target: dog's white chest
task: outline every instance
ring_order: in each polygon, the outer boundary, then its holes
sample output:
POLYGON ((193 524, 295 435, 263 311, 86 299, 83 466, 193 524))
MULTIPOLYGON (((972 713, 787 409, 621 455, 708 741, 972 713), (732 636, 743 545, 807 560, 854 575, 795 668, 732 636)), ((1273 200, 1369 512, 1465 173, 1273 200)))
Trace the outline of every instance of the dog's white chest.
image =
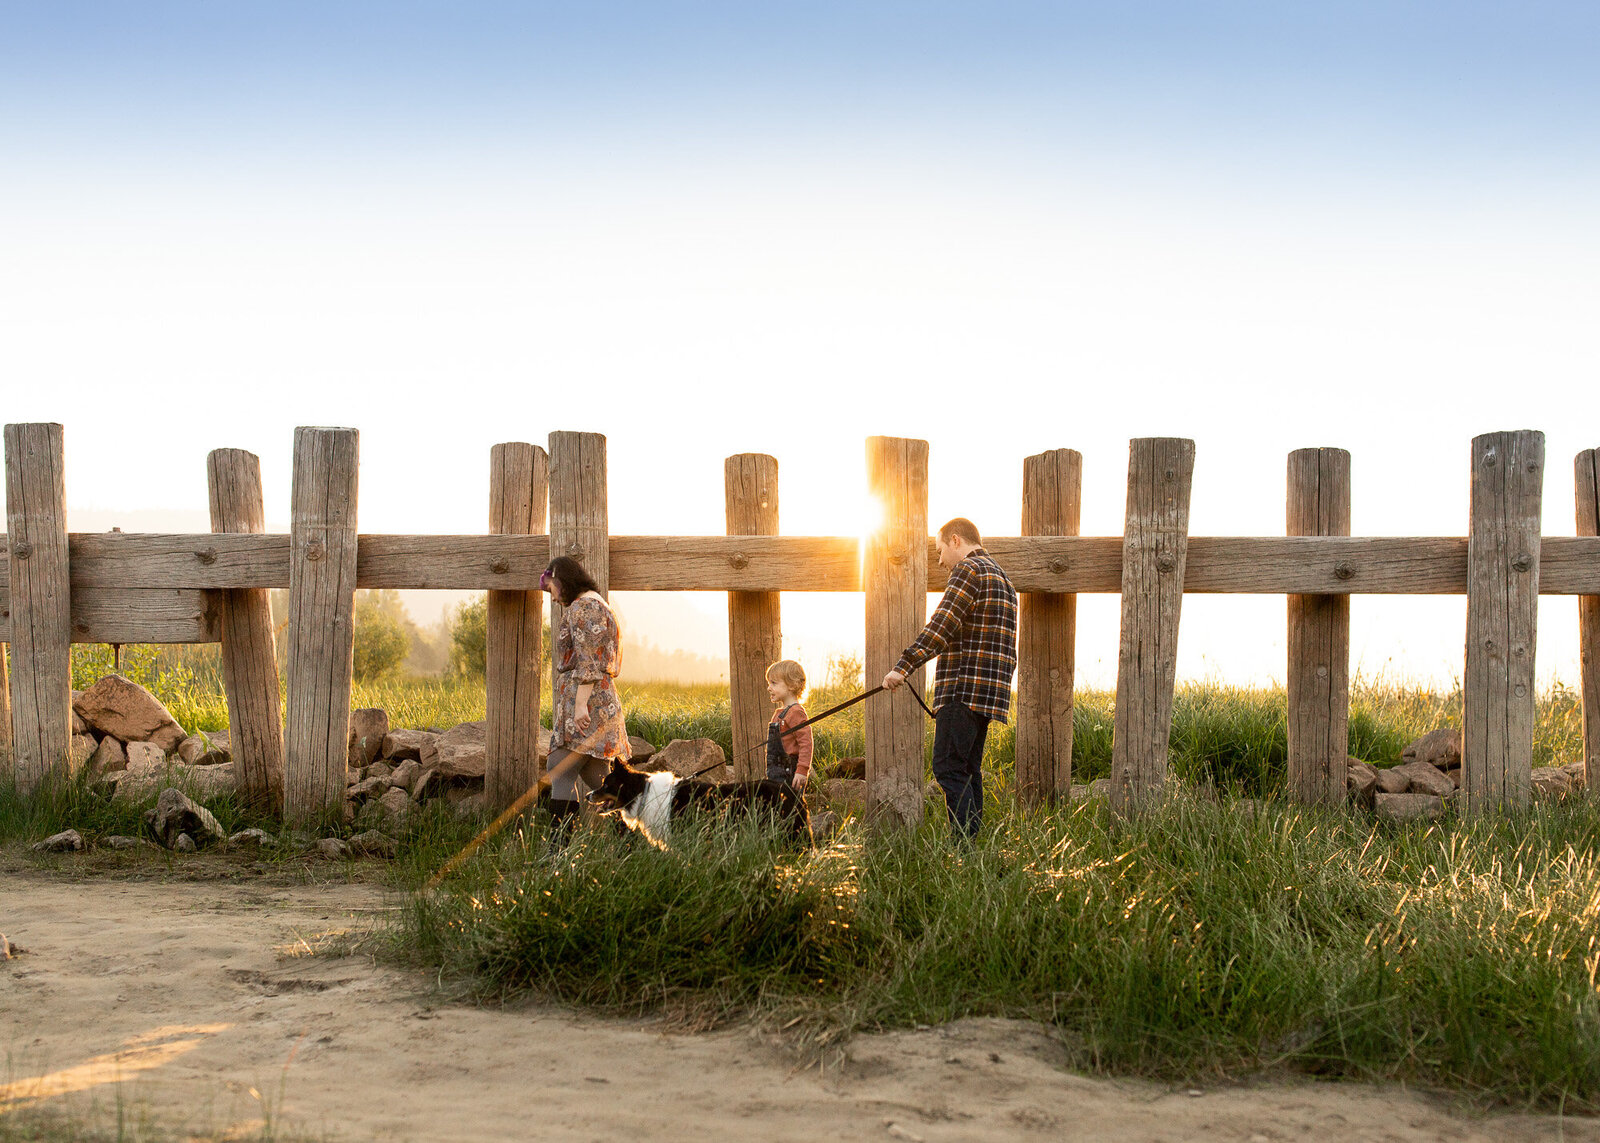
POLYGON ((665 772, 651 774, 644 792, 632 804, 621 811, 624 821, 632 828, 640 832, 657 845, 664 845, 669 835, 673 794, 673 788, 679 780, 675 775, 665 772))

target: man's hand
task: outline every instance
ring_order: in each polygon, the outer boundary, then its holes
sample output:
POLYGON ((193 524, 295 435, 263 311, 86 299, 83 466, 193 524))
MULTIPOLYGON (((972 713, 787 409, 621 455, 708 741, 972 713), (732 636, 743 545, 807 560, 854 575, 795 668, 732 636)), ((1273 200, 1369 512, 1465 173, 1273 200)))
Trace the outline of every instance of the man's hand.
POLYGON ((896 670, 892 670, 883 677, 882 685, 885 689, 892 692, 904 684, 905 680, 905 676, 896 670))

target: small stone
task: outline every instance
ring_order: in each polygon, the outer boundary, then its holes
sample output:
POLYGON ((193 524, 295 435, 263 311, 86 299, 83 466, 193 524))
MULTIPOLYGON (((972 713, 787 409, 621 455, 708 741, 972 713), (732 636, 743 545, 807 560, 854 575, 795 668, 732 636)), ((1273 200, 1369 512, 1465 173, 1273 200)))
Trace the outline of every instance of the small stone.
POLYGON ((832 838, 839 828, 840 820, 839 815, 831 810, 823 810, 810 815, 810 820, 814 843, 820 845, 825 843, 832 838))
POLYGON ((943 788, 936 779, 929 779, 924 785, 924 798, 928 801, 933 801, 941 804, 945 801, 943 788))
POLYGON ((391 788, 389 777, 385 775, 378 775, 363 779, 348 788, 345 795, 349 798, 377 797, 391 788))
POLYGON ((1375 768, 1363 763, 1361 765, 1349 764, 1347 772, 1347 788, 1349 799, 1363 806, 1370 807, 1373 803, 1377 788, 1378 772, 1375 768))
POLYGON ((1404 821, 1420 819, 1433 820, 1443 815, 1443 800, 1438 796, 1422 793, 1403 793, 1391 794, 1379 793, 1375 800, 1376 817, 1397 821, 1404 821))
POLYGON ((846 810, 863 810, 866 804, 866 783, 864 779, 833 778, 825 780, 822 784, 823 793, 829 802, 846 810))
POLYGON ((190 841, 205 844, 222 841, 227 836, 214 816, 206 809, 183 794, 180 790, 169 787, 160 791, 155 808, 145 814, 146 828, 152 838, 166 848, 175 848, 177 837, 188 836, 190 841))
POLYGON ((194 840, 188 833, 179 833, 176 838, 172 847, 176 852, 190 853, 195 852, 197 848, 194 840))
POLYGON ((395 767, 387 779, 391 786, 403 789, 409 794, 423 771, 419 762, 415 760, 405 760, 395 767))
POLYGON ((345 841, 334 837, 326 837, 316 841, 314 848, 321 856, 330 859, 343 859, 349 857, 349 847, 345 841))
POLYGON ((670 772, 681 778, 697 777, 706 782, 731 781, 722 747, 713 740, 705 738, 687 740, 675 739, 649 759, 648 769, 653 772, 670 772))
POLYGON ((230 835, 228 841, 230 845, 239 846, 261 846, 273 844, 274 840, 270 834, 258 828, 248 828, 230 835))
POLYGON ((192 764, 210 748, 206 739, 199 735, 191 735, 178 744, 176 753, 183 762, 192 764))
POLYGON ((440 735, 435 742, 437 768, 443 777, 483 777, 486 766, 486 723, 481 721, 460 724, 440 735))
POLYGON ((1561 768, 1539 767, 1531 771, 1531 782, 1533 793, 1545 797, 1557 797, 1569 793, 1572 789, 1572 779, 1561 768))
POLYGON ((1071 785, 1069 792, 1069 798, 1072 803, 1076 803, 1088 800, 1090 796, 1090 790, 1088 784, 1075 783, 1071 785))
POLYGON ((1442 798, 1454 793, 1455 783, 1439 769, 1427 762, 1412 761, 1395 768, 1394 772, 1404 774, 1408 780, 1410 791, 1431 794, 1442 798))
POLYGON ((92 734, 80 734, 71 736, 69 744, 69 764, 71 771, 75 773, 87 764, 96 752, 99 744, 92 734))
POLYGON ((1407 775, 1398 768, 1380 769, 1376 777, 1376 788, 1379 794, 1405 794, 1410 788, 1410 781, 1407 775))
POLYGON ((391 761, 410 759, 420 761, 423 750, 431 747, 436 736, 426 731, 411 729, 395 729, 386 734, 383 740, 380 756, 391 761))
POLYGON ((348 753, 348 764, 353 767, 366 766, 382 755, 385 741, 390 732, 388 712, 381 708, 361 708, 351 712, 348 753))
POLYGON ((68 829, 33 844, 31 849, 36 852, 56 853, 61 852, 78 852, 86 848, 82 837, 76 829, 68 829))
MULTIPOLYGON (((638 769, 645 769, 644 765, 657 751, 656 747, 647 740, 639 736, 630 735, 629 740, 631 759, 631 764, 638 769)), ((540 752, 542 757, 548 755, 549 731, 542 727, 540 752)))
POLYGON ((1461 731, 1451 728, 1439 728, 1417 739, 1402 750, 1402 762, 1418 761, 1432 765, 1441 770, 1461 766, 1461 731))
POLYGON ((439 783, 437 770, 431 769, 425 769, 417 777, 411 791, 413 801, 419 803, 427 798, 436 794, 439 783))
POLYGON ((866 760, 864 756, 849 756, 837 760, 832 769, 833 776, 845 779, 865 779, 865 766, 866 760))
POLYGON ((397 842, 386 834, 375 830, 370 830, 351 836, 348 842, 349 849, 356 855, 390 858, 395 857, 397 850, 397 842))
POLYGON ((209 748, 222 751, 231 754, 231 732, 228 728, 222 730, 203 732, 209 743, 209 748))
POLYGON ((166 763, 166 756, 164 750, 154 743, 145 741, 131 741, 126 744, 126 771, 132 775, 150 774, 160 771, 166 763))
POLYGON ((1090 798, 1109 799, 1111 795, 1111 782, 1109 778, 1094 779, 1089 784, 1089 794, 1090 798))
POLYGON ((459 818, 465 819, 481 816, 484 810, 485 804, 484 796, 480 791, 461 799, 452 805, 452 812, 459 818))
POLYGON ((393 772, 393 767, 388 763, 380 761, 366 766, 361 772, 365 779, 380 778, 387 780, 393 772))
POLYGON ((120 851, 148 847, 152 844, 148 840, 117 834, 103 836, 98 843, 101 847, 120 851))
POLYGON ((210 749, 199 754, 193 761, 193 765, 197 767, 209 767, 226 765, 232 762, 232 756, 229 751, 217 749, 210 749))
POLYGON ((101 739, 95 752, 88 761, 87 765, 91 772, 101 775, 122 771, 127 768, 127 755, 122 743, 115 736, 107 735, 101 739))
POLYGON ((394 818, 403 818, 411 808, 413 804, 409 795, 403 788, 390 787, 377 801, 387 814, 394 818))

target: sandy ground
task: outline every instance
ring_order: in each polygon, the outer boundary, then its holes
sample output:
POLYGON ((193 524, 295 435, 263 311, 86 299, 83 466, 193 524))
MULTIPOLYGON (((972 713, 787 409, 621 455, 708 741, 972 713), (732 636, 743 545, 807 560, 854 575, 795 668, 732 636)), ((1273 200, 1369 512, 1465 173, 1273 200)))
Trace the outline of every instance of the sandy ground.
POLYGON ((0 1034, 8 1047, 0 1080, 0 1112, 35 1097, 84 1123, 128 1107, 162 1125, 208 1134, 259 1132, 265 1108, 275 1135, 388 1140, 580 1139, 967 1140, 1004 1139, 1237 1140, 1243 1143, 1316 1137, 1345 1140, 1600 1140, 1597 1121, 1516 1115, 1472 1116, 1439 1099, 1391 1088, 1303 1082, 1194 1089, 1081 1077, 1062 1070, 1060 1046, 1034 1025, 990 1019, 855 1039, 838 1066, 801 1068, 778 1040, 749 1028, 675 1035, 653 1021, 613 1020, 552 1006, 486 1009, 444 1002, 425 978, 377 965, 367 956, 307 955, 330 934, 370 926, 387 904, 381 890, 361 885, 314 886, 97 878, 0 871, 0 931, 28 951, 0 965, 0 1034))

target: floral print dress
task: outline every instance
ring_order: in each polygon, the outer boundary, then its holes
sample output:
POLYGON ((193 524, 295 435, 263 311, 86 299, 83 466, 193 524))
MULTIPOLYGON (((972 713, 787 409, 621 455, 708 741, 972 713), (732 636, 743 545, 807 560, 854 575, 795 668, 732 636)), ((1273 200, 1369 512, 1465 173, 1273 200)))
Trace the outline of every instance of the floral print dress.
POLYGON ((594 593, 585 593, 565 609, 554 650, 557 671, 551 748, 560 747, 597 758, 626 760, 632 757, 622 709, 613 680, 620 671, 620 633, 616 617, 604 600, 594 593), (593 685, 588 706, 591 721, 587 735, 579 731, 575 723, 577 690, 585 683, 593 685))

